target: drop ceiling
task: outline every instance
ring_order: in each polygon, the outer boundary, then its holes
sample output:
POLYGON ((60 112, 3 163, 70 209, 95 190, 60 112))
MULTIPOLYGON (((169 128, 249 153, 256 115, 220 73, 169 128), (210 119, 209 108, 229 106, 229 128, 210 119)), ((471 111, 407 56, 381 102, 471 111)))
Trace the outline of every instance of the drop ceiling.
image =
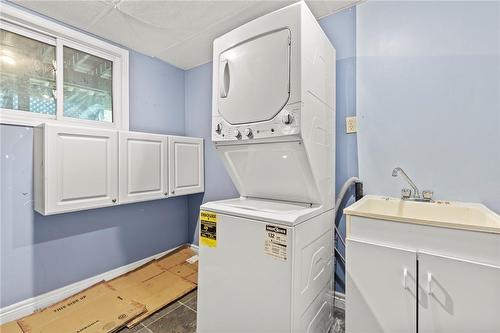
MULTIPOLYGON (((156 57, 182 69, 189 69, 212 60, 212 43, 215 38, 253 19, 294 2, 285 0, 259 1, 236 0, 230 1, 200 1, 134 0, 66 1, 14 0, 15 3, 70 25, 145 54, 156 57)), ((306 1, 316 17, 320 18, 347 7, 354 5, 359 0, 347 0, 345 1, 306 1)))

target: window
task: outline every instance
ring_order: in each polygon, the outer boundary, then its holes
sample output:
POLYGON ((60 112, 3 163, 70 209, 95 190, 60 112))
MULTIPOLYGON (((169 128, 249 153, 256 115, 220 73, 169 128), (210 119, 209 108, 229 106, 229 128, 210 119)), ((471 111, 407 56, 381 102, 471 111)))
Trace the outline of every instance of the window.
POLYGON ((67 117, 99 121, 113 122, 112 101, 112 88, 113 62, 75 49, 71 48, 65 46, 63 50, 64 62, 64 116, 67 117))
POLYGON ((56 88, 55 67, 56 46, 1 29, 0 34, 0 107, 4 109, 26 111, 43 114, 56 115, 56 109, 55 92, 56 88))
POLYGON ((0 3, 0 123, 35 126, 43 122, 60 122, 128 130, 128 51, 77 31, 28 13, 4 3, 0 3))

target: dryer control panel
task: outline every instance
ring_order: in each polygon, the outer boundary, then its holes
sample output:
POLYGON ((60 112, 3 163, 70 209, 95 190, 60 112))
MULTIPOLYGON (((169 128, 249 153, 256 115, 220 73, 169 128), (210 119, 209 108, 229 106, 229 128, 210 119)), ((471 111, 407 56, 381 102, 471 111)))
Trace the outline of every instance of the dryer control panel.
POLYGON ((234 125, 229 123, 220 115, 213 118, 212 129, 212 141, 217 142, 240 141, 256 140, 260 139, 278 137, 283 136, 296 135, 300 133, 300 108, 301 102, 285 106, 273 119, 268 121, 234 125))

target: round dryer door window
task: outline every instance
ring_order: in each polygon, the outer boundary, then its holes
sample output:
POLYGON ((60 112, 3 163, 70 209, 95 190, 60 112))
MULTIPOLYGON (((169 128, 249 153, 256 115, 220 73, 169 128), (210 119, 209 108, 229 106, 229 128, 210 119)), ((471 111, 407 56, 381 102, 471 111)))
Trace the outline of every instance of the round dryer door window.
POLYGON ((280 112, 288 101, 290 92, 290 29, 283 29, 258 36, 241 43, 221 53, 219 59, 219 70, 218 83, 219 87, 218 108, 220 115, 231 124, 238 124, 258 122, 270 120, 280 112))

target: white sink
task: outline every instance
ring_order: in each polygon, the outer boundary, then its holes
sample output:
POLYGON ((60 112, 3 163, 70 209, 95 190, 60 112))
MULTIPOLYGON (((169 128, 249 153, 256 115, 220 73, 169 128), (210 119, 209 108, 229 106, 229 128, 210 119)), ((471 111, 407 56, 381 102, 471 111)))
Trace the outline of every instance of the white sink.
POLYGON ((500 216, 481 204, 443 201, 438 201, 430 203, 424 202, 405 201, 400 199, 370 195, 366 197, 343 210, 348 215, 410 223, 430 225, 434 226, 469 230, 493 233, 500 233, 500 216))

